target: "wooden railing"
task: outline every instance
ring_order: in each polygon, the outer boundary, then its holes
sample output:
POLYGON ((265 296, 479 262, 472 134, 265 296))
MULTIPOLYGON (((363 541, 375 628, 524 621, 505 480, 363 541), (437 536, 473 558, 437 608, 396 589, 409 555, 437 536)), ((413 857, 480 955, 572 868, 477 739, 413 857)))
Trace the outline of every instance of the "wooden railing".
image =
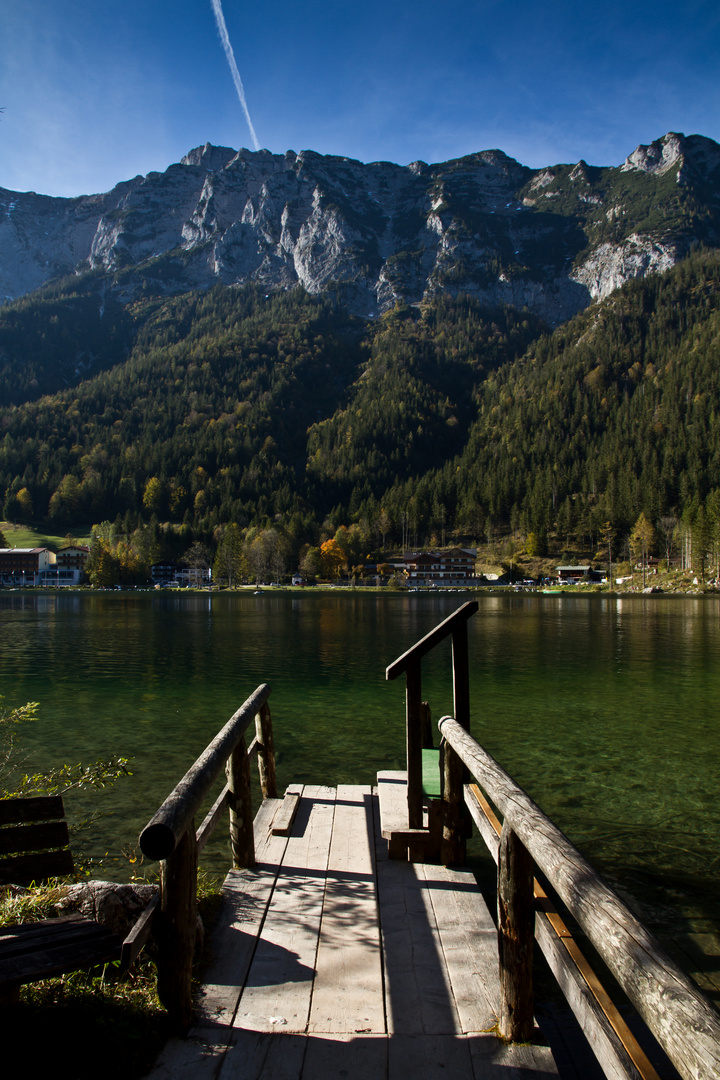
POLYGON ((439 721, 446 770, 465 766, 477 782, 461 791, 445 789, 444 798, 455 803, 452 816, 457 816, 464 800, 498 865, 498 920, 501 990, 500 1035, 517 1042, 529 1039, 533 1027, 532 944, 535 937, 608 1077, 657 1080, 657 1075, 580 952, 544 890, 533 878, 537 866, 579 925, 677 1069, 684 1080, 716 1080, 720 1075, 720 1013, 556 826, 453 716, 439 721), (482 790, 503 817, 502 827, 482 790))
POLYGON ((143 853, 148 859, 161 861, 159 908, 152 921, 157 945, 158 996, 178 1028, 185 1028, 191 1020, 191 976, 196 934, 196 905, 198 857, 227 808, 229 812, 232 860, 235 867, 251 867, 255 861, 252 803, 249 758, 257 753, 263 799, 277 797, 271 714, 267 702, 271 687, 263 683, 240 707, 183 777, 142 832, 139 842, 143 853), (228 782, 196 832, 194 818, 224 767, 228 782), (254 720, 255 738, 247 749, 245 733, 254 720))
MULTIPOLYGON (((386 668, 386 680, 393 680, 405 672, 406 678, 406 737, 408 824, 411 829, 421 829, 423 825, 422 748, 423 713, 421 667, 422 658, 448 636, 452 637, 453 691, 454 715, 459 724, 468 732, 470 724, 467 621, 478 609, 477 600, 466 603, 386 668)), ((455 761, 448 761, 449 770, 444 778, 445 789, 455 794, 451 801, 446 801, 447 815, 443 820, 442 862, 451 863, 464 862, 465 853, 464 831, 461 826, 462 808, 456 794, 462 793, 463 767, 455 761), (454 818, 456 807, 458 816, 454 818)))
POLYGON ((607 1077, 613 1080, 658 1080, 658 1075, 577 944, 546 890, 535 880, 536 867, 586 935, 684 1080, 717 1080, 720 1076, 720 1013, 561 832, 501 767, 470 735, 469 671, 467 621, 478 609, 477 601, 464 604, 386 669, 387 680, 406 674, 407 799, 410 830, 422 830, 422 745, 421 658, 452 634, 454 712, 440 720, 443 831, 440 860, 447 865, 465 862, 466 812, 470 814, 498 866, 497 888, 498 934, 501 998, 498 1028, 501 1036, 512 1041, 529 1041, 533 1031, 533 945, 536 940, 607 1077))

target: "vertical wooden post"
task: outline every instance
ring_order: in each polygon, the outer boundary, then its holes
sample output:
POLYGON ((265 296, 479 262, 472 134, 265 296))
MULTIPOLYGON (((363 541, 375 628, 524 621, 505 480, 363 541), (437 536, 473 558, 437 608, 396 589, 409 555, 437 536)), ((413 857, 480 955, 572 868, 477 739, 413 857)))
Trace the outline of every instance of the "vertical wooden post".
POLYGON ((197 852, 194 822, 193 819, 169 858, 161 863, 161 903, 156 934, 158 946, 157 963, 157 984, 160 1001, 168 1011, 176 1029, 185 1029, 190 1025, 192 1013, 191 982, 193 957, 196 937, 197 852))
POLYGON ((466 848, 463 811, 464 805, 464 766, 461 759, 444 739, 441 744, 442 788, 442 834, 440 858, 443 865, 464 865, 466 858, 466 848))
POLYGON ((256 734, 259 743, 258 754, 258 767, 262 794, 263 798, 277 798, 274 741, 271 716, 268 704, 264 703, 255 718, 256 734))
POLYGON ((421 702, 421 744, 423 749, 432 749, 434 745, 430 704, 426 701, 421 702))
POLYGON ((498 1029, 501 1037, 514 1042, 530 1041, 533 1030, 533 978, 532 967, 534 931, 533 860, 518 838, 505 822, 501 835, 498 870, 498 941, 501 997, 498 1029))
POLYGON ((467 621, 464 621, 452 631, 453 690, 454 704, 454 718, 466 731, 470 731, 469 667, 467 621))
POLYGON ((422 708, 421 693, 421 663, 417 661, 407 668, 406 675, 406 740, 408 781, 407 788, 408 810, 408 823, 410 828, 422 828, 423 823, 422 804, 422 752, 421 713, 422 708))
MULTIPOLYGON (((466 860, 466 829, 464 799, 464 785, 466 770, 460 758, 450 746, 443 742, 442 748, 443 802, 443 831, 441 847, 441 860, 444 865, 463 865, 466 860)), ((469 690, 469 671, 467 622, 463 621, 452 633, 453 688, 454 718, 468 732, 470 725, 469 690)))
POLYGON ((233 866, 237 868, 254 866, 255 860, 251 785, 249 764, 245 740, 242 736, 226 764, 226 772, 230 794, 230 835, 233 866))

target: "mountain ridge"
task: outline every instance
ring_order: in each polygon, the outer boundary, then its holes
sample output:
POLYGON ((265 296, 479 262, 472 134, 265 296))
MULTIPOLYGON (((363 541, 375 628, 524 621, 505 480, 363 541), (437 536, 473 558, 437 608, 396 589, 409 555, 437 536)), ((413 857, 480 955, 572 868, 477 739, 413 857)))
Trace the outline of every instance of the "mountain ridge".
POLYGON ((661 139, 636 148, 620 166, 557 165, 532 170, 499 150, 485 150, 443 163, 369 163, 307 151, 281 155, 205 145, 192 150, 168 169, 123 181, 108 192, 69 199, 0 190, 0 297, 15 300, 62 276, 91 271, 122 303, 147 295, 173 295, 218 284, 235 285, 253 282, 272 291, 301 286, 313 296, 327 291, 356 316, 375 317, 399 303, 417 304, 438 296, 468 294, 487 306, 525 307, 554 326, 633 278, 670 268, 700 241, 712 247, 720 244, 720 146, 704 136, 669 133, 661 139))

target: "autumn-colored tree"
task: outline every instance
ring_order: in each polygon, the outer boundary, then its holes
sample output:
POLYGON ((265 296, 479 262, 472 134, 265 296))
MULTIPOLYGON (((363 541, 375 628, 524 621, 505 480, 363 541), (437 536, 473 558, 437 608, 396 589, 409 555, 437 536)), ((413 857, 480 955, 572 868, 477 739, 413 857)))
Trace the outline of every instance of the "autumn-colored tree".
POLYGON ((321 569, 323 577, 333 580, 341 576, 347 565, 346 557, 337 541, 333 537, 321 544, 321 569))

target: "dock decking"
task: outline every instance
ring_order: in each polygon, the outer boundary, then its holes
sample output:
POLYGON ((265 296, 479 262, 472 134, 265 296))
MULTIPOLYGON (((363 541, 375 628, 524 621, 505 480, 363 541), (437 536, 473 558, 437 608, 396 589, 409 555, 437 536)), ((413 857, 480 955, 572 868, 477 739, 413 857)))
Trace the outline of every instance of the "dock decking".
POLYGON ((377 795, 363 786, 316 787, 292 787, 285 799, 265 799, 255 821, 256 866, 228 873, 224 905, 211 944, 211 961, 196 1005, 195 1022, 186 1039, 170 1040, 151 1075, 153 1080, 362 1080, 399 1080, 409 1075, 415 1080, 542 1080, 558 1074, 550 1050, 544 1046, 506 1045, 493 1034, 499 1007, 497 935, 493 921, 470 871, 388 859, 388 842, 381 837, 377 795), (295 803, 295 814, 290 825, 284 812, 295 803))

